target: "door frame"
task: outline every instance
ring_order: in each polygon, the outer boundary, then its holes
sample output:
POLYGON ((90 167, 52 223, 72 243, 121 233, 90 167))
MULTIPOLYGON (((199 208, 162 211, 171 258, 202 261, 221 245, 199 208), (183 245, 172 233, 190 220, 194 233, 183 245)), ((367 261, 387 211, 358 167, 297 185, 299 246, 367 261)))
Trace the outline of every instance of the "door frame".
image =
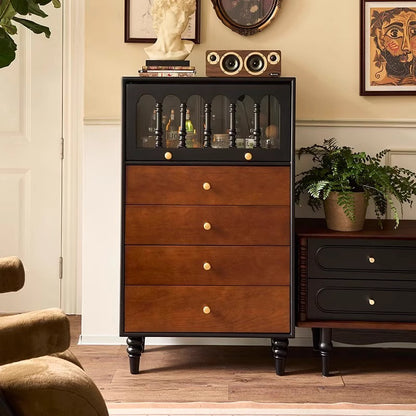
POLYGON ((84 105, 84 43, 85 7, 84 2, 74 1, 63 1, 62 6, 63 31, 62 42, 63 76, 62 89, 62 124, 64 143, 63 149, 64 155, 62 165, 62 211, 61 234, 61 251, 63 257, 61 291, 60 297, 61 308, 68 314, 81 314, 81 244, 82 240, 81 227, 82 223, 81 210, 82 149, 84 105))

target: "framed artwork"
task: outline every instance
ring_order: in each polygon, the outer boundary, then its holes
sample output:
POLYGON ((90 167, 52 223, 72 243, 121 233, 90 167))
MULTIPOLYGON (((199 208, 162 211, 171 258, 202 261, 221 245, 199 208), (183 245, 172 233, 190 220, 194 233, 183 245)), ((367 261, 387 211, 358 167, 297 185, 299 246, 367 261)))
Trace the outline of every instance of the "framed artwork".
POLYGON ((281 4, 281 0, 212 0, 213 5, 217 15, 224 24, 232 30, 242 35, 246 36, 255 34, 267 27, 279 11, 281 4))
MULTIPOLYGON (((157 36, 153 28, 151 10, 153 0, 125 0, 125 42, 129 43, 154 43, 157 36)), ((188 26, 182 34, 182 38, 196 43, 200 43, 200 0, 195 0, 196 6, 196 12, 190 17, 188 26)))
POLYGON ((390 0, 361 0, 361 36, 360 95, 416 95, 416 1, 390 0))

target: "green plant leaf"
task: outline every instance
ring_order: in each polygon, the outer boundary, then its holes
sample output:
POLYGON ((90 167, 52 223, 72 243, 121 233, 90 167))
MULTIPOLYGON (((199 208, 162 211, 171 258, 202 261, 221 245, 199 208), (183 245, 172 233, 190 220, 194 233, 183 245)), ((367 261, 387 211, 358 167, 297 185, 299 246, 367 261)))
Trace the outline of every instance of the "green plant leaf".
POLYGON ((10 0, 11 3, 16 12, 22 15, 26 15, 28 12, 28 1, 26 0, 10 0))
POLYGON ((12 24, 11 20, 16 14, 16 12, 13 7, 9 0, 5 1, 2 2, 4 3, 0 3, 0 27, 2 27, 5 31, 11 35, 13 35, 17 33, 17 27, 12 24))
POLYGON ((390 211, 397 227, 399 223, 399 210, 403 213, 403 203, 411 206, 416 195, 416 173, 406 169, 395 166, 383 165, 383 160, 390 150, 386 149, 379 152, 374 156, 368 155, 364 152, 354 152, 352 148, 347 146, 338 146, 335 139, 325 139, 322 145, 317 144, 299 149, 299 158, 303 155, 312 155, 313 167, 308 170, 296 175, 295 190, 295 203, 299 202, 302 194, 306 193, 308 197, 308 203, 313 209, 320 208, 322 202, 328 195, 331 190, 339 193, 338 202, 343 208, 345 213, 352 219, 354 215, 353 206, 353 199, 346 194, 351 191, 365 191, 367 198, 373 200, 376 217, 380 220, 390 211), (398 203, 398 207, 394 207, 394 203, 398 203))
POLYGON ((13 19, 29 29, 33 32, 37 34, 44 33, 47 38, 49 38, 51 34, 50 29, 47 27, 34 22, 29 20, 16 17, 13 18, 13 19))
POLYGON ((35 0, 35 2, 41 5, 46 5, 52 2, 55 8, 59 8, 61 5, 60 1, 58 0, 35 0))
POLYGON ((8 8, 10 4, 10 0, 1 0, 0 3, 0 21, 3 17, 3 13, 4 14, 6 9, 8 8))
POLYGON ((14 60, 16 55, 15 52, 17 47, 13 40, 4 29, 0 27, 0 68, 6 67, 14 60))
POLYGON ((4 21, 0 22, 0 26, 9 34, 11 35, 15 35, 17 32, 17 28, 16 26, 12 24, 11 20, 2 20, 4 21))
POLYGON ((28 1, 29 13, 45 18, 48 16, 39 6, 34 0, 26 0, 28 1))

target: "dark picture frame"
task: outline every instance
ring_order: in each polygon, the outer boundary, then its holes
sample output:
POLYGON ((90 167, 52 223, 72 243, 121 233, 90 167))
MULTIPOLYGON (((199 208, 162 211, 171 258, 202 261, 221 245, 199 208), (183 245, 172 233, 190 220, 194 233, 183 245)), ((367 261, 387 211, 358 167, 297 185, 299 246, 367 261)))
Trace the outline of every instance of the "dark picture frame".
POLYGON ((416 95, 416 1, 410 0, 361 0, 360 33, 360 95, 416 95))
POLYGON ((281 0, 247 0, 243 1, 229 0, 211 0, 212 3, 217 16, 222 22, 227 27, 243 36, 248 36, 253 35, 261 31, 271 23, 281 8, 281 0))
MULTIPOLYGON (((150 12, 150 8, 153 0, 125 0, 124 27, 124 41, 127 43, 154 43, 156 40, 156 35, 154 32, 152 25, 152 18, 150 12)), ((200 4, 201 0, 195 0, 196 6, 196 12, 191 16, 188 27, 183 34, 183 39, 190 40, 197 44, 200 44, 200 4)))

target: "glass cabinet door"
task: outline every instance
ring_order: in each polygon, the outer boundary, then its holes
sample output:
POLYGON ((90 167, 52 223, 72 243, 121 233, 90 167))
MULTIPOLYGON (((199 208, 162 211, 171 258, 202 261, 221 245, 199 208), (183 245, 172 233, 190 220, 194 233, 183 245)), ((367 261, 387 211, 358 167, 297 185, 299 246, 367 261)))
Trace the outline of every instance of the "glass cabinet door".
POLYGON ((133 84, 127 84, 125 95, 125 114, 123 114, 125 134, 127 160, 164 160, 167 150, 173 160, 180 161, 217 161, 241 161, 248 160, 245 152, 249 151, 253 159, 260 161, 290 161, 293 131, 293 91, 289 88, 282 88, 278 82, 259 83, 248 80, 243 84, 224 83, 218 81, 210 83, 205 82, 200 85, 193 83, 155 84, 152 89, 149 82, 133 84))

